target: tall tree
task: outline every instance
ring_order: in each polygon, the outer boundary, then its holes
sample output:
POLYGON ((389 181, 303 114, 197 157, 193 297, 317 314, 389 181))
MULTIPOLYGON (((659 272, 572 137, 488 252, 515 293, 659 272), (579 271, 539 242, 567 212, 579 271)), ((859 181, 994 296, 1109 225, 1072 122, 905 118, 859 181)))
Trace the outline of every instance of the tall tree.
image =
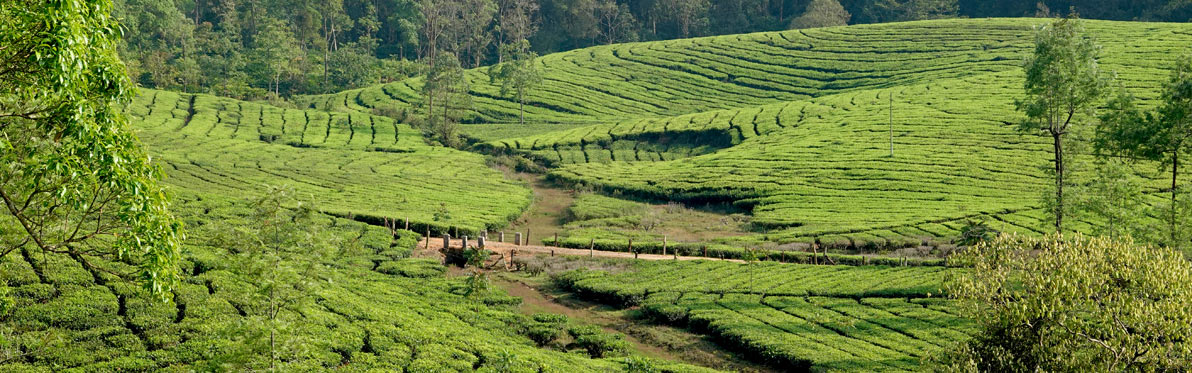
MULTIPOLYGON (((268 186, 262 195, 252 202, 254 224, 229 226, 219 225, 215 234, 216 245, 227 249, 232 269, 238 276, 254 286, 254 291, 242 295, 253 306, 247 307, 251 326, 258 333, 238 333, 237 337, 248 336, 246 343, 249 350, 269 355, 269 370, 277 371, 299 345, 311 343, 298 339, 286 331, 291 330, 281 312, 294 312, 312 298, 318 275, 324 266, 323 260, 331 257, 331 243, 327 241, 316 223, 314 209, 296 198, 291 188, 268 186), (264 338, 252 338, 259 335, 264 338)), ((247 370, 262 369, 266 366, 244 366, 247 370)))
POLYGON ((426 73, 422 90, 425 102, 438 102, 438 109, 428 105, 425 114, 425 123, 434 136, 445 145, 451 147, 458 147, 458 125, 465 112, 471 109, 472 102, 469 93, 469 83, 464 71, 457 58, 453 53, 439 53, 437 60, 426 73))
POLYGON ((464 11, 460 13, 461 17, 455 23, 457 30, 455 34, 459 41, 460 46, 459 51, 461 58, 467 58, 470 67, 479 67, 489 53, 489 49, 493 42, 492 26, 497 9, 496 3, 492 0, 461 0, 464 11))
POLYGON ((533 0, 499 0, 498 25, 501 44, 509 44, 518 43, 523 40, 528 40, 537 30, 538 25, 537 18, 537 13, 539 9, 539 5, 537 1, 533 0))
POLYGON ((255 65, 259 66, 265 76, 266 80, 272 82, 270 89, 275 97, 280 95, 281 77, 296 74, 295 63, 302 58, 301 50, 288 24, 283 21, 273 18, 266 18, 262 25, 260 34, 255 36, 252 50, 252 59, 255 65))
POLYGON ((1026 76, 1024 87, 1026 98, 1016 101, 1016 107, 1028 117, 1018 125, 1018 130, 1026 133, 1043 132, 1052 137, 1054 162, 1053 174, 1055 191, 1054 198, 1050 203, 1056 232, 1062 231, 1065 205, 1065 167, 1063 139, 1075 127, 1080 126, 1093 115, 1102 93, 1104 83, 1097 63, 1099 48, 1092 39, 1085 35, 1083 24, 1074 15, 1038 29, 1035 34, 1035 49, 1024 65, 1026 76))
POLYGON ((884 22, 909 21, 956 17, 959 9, 957 0, 875 0, 865 6, 862 14, 867 17, 869 22, 875 23, 884 22))
POLYGON ((135 93, 116 52, 121 30, 111 15, 111 1, 16 0, 0 3, 0 85, 0 177, 0 195, 5 213, 0 215, 0 257, 16 250, 68 256, 87 267, 137 277, 153 294, 166 297, 178 276, 180 225, 167 211, 167 198, 157 183, 161 173, 149 160, 130 128, 122 110, 135 93), (121 267, 100 263, 96 260, 133 264, 137 273, 123 273, 121 267))
POLYGON ((709 23, 709 9, 711 5, 709 0, 659 0, 656 4, 660 13, 664 15, 674 26, 678 37, 684 38, 701 35, 704 29, 709 23))
POLYGON ((528 91, 542 82, 536 59, 538 54, 530 51, 529 41, 523 40, 519 43, 503 46, 504 62, 490 67, 489 74, 492 81, 501 80, 501 95, 506 96, 512 93, 519 104, 519 120, 520 124, 525 124, 524 108, 526 95, 528 91))
POLYGON ((598 26, 597 31, 600 36, 601 42, 605 44, 611 44, 619 42, 631 41, 635 41, 637 36, 634 30, 637 27, 636 20, 625 4, 618 5, 616 1, 612 0, 596 0, 595 7, 596 18, 598 22, 598 26))
POLYGON ((796 29, 826 27, 847 25, 852 15, 845 10, 837 0, 812 0, 808 5, 804 13, 791 21, 790 28, 796 29))
POLYGON ((1190 237, 1183 237, 1181 203, 1178 199, 1180 195, 1178 180, 1181 156, 1192 152, 1192 54, 1186 53, 1177 59, 1170 79, 1163 88, 1161 95, 1161 105, 1153 112, 1143 112, 1137 105, 1133 96, 1121 87, 1109 104, 1098 131, 1097 144, 1099 149, 1131 157, 1159 162, 1162 167, 1170 167, 1170 203, 1165 213, 1168 224, 1167 245, 1179 248, 1184 247, 1190 237))

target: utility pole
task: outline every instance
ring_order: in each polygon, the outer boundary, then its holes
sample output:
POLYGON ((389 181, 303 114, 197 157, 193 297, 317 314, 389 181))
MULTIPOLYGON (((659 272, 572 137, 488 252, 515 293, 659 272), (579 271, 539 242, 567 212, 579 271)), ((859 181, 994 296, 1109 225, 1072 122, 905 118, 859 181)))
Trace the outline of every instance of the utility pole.
POLYGON ((893 158, 894 156, 894 147, 893 138, 894 134, 893 127, 893 95, 892 91, 889 95, 889 123, 890 135, 889 139, 890 149, 890 157, 893 158))

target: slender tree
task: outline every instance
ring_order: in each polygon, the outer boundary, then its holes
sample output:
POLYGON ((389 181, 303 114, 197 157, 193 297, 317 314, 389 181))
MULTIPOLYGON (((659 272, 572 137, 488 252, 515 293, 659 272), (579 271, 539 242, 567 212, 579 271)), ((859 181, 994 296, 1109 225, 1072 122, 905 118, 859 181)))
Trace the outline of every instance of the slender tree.
POLYGON ((1065 183, 1064 137, 1091 117, 1102 94, 1104 83, 1098 65, 1099 46, 1086 35, 1082 22, 1073 15, 1036 30, 1034 54, 1028 56, 1025 66, 1026 77, 1024 87, 1026 97, 1016 102, 1017 109, 1026 114, 1027 119, 1018 125, 1018 129, 1025 133, 1043 132, 1052 137, 1054 158, 1053 171, 1055 192, 1054 201, 1050 203, 1056 231, 1062 231, 1065 205, 1064 189, 1065 183))
POLYGON ((16 250, 68 256, 89 268, 117 272, 96 262, 96 258, 133 264, 138 272, 117 274, 139 279, 151 293, 167 298, 177 278, 182 226, 167 211, 167 197, 157 183, 161 171, 150 162, 130 128, 123 109, 135 93, 117 54, 121 28, 110 15, 111 1, 14 0, 0 3, 0 98, 0 182, 0 201, 4 205, 0 218, 0 257, 16 250))
POLYGON ((537 30, 538 25, 537 14, 539 10, 539 5, 537 1, 533 0, 500 0, 499 3, 498 21, 497 21, 500 37, 500 41, 501 45, 517 43, 523 40, 528 40, 537 30))
POLYGON ((598 23, 597 30, 602 43, 607 44, 611 44, 619 42, 636 40, 636 35, 632 32, 636 25, 636 20, 625 4, 618 5, 616 1, 610 0, 597 0, 595 9, 596 17, 598 23))
POLYGON ((504 62, 493 66, 489 69, 490 81, 501 81, 501 95, 506 96, 512 93, 519 104, 519 123, 525 124, 524 108, 527 92, 542 82, 542 80, 537 63, 537 54, 530 51, 529 41, 523 40, 518 43, 503 46, 504 62))
POLYGON ((454 147, 458 145, 458 124, 465 112, 471 108, 471 97, 468 93, 469 89, 469 83, 464 71, 455 55, 451 53, 439 53, 437 60, 426 73, 423 88, 423 94, 429 102, 439 102, 439 109, 427 106, 426 117, 427 128, 446 146, 454 147))
POLYGON ((1181 156, 1192 152, 1192 54, 1185 53, 1176 62, 1170 79, 1163 89, 1161 96, 1162 104, 1153 112, 1142 112, 1135 103, 1134 97, 1121 88, 1109 103, 1107 113, 1102 116, 1102 124, 1099 128, 1097 140, 1098 149, 1135 158, 1156 161, 1163 167, 1170 167, 1170 204, 1165 214, 1168 221, 1167 245, 1182 248, 1188 239, 1182 235, 1180 191, 1178 181, 1181 156))

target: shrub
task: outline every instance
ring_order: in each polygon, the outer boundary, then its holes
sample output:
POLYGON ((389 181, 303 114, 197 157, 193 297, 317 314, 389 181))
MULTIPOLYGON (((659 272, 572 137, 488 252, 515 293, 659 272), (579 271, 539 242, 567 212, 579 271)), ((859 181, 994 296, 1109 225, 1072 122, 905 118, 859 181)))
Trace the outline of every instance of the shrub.
POLYGON ((971 264, 973 269, 948 286, 949 293, 962 301, 964 312, 979 323, 980 331, 972 340, 941 359, 941 371, 1186 371, 1192 368, 1192 342, 1192 267, 1179 252, 1101 238, 1055 235, 1039 238, 1010 235, 997 238, 958 255, 955 260, 971 264))
POLYGON ((598 327, 590 325, 583 325, 581 326, 574 326, 568 329, 568 334, 574 338, 573 346, 586 350, 591 357, 596 358, 610 357, 624 355, 629 349, 629 345, 622 335, 607 333, 598 327))

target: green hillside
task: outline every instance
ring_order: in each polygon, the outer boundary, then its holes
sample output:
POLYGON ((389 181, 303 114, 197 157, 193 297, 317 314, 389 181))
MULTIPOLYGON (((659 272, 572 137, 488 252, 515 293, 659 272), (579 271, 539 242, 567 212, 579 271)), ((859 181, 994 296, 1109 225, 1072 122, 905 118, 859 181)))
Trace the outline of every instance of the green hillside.
POLYGON ((145 89, 129 109, 136 128, 152 155, 167 169, 167 184, 187 190, 241 197, 259 194, 263 185, 288 185, 318 201, 319 210, 337 215, 367 217, 379 223, 384 218, 411 221, 412 228, 421 231, 429 224, 436 232, 451 227, 473 232, 503 225, 530 204, 529 190, 485 165, 484 156, 425 144, 419 131, 389 119, 365 114, 294 110, 204 95, 191 95, 145 89))
MULTIPOLYGON (((541 122, 595 121, 601 124, 551 131, 536 123, 542 134, 503 138, 484 133, 485 148, 527 154, 555 167, 550 177, 647 198, 691 202, 730 202, 753 212, 755 224, 767 232, 735 242, 889 242, 895 246, 955 236, 968 218, 992 216, 996 229, 1032 233, 1044 227, 1037 200, 1048 184, 1044 169, 1051 159, 1047 139, 1017 133, 1013 125, 1022 119, 1012 103, 1021 95, 1021 63, 1028 51, 1034 19, 989 19, 981 20, 945 20, 766 33, 590 48, 540 58, 547 84, 532 95, 530 120, 541 122), (892 130, 894 157, 889 155, 892 130)), ((1088 30, 1103 47, 1102 67, 1129 88, 1153 87, 1167 77, 1167 68, 1178 54, 1192 44, 1192 27, 1180 24, 1087 21, 1088 30)), ((334 95, 309 97, 315 107, 355 110, 416 102, 417 79, 334 95)), ((514 115, 512 102, 493 98, 494 89, 477 70, 471 71, 477 111, 474 121, 504 121, 514 115)), ((1140 165, 1139 176, 1151 178, 1158 168, 1140 165)), ((1071 227, 1088 232, 1099 222, 1085 221, 1071 227)), ((1147 106, 1155 91, 1138 89, 1147 106)))
POLYGON ((963 270, 934 267, 865 267, 797 265, 772 263, 742 264, 717 261, 671 262, 637 262, 631 270, 618 273, 579 270, 562 274, 556 281, 584 297, 622 307, 639 306, 655 321, 701 331, 755 359, 789 371, 920 371, 922 360, 969 338, 975 330, 975 324, 958 316, 951 302, 938 297, 946 275, 963 270))
MULTIPOLYGON (((527 120, 537 122, 586 122, 645 117, 667 116, 806 99, 855 90, 887 87, 1016 68, 1029 44, 1030 29, 1037 19, 934 21, 798 30, 593 47, 543 56, 539 60, 545 82, 527 97, 527 120)), ((377 107, 404 107, 420 102, 420 79, 411 80, 305 99, 310 106, 331 110, 345 109, 367 111, 377 107)), ((484 68, 468 71, 476 108, 470 122, 516 122, 517 106, 513 99, 499 96, 499 87, 489 83, 484 68)))

